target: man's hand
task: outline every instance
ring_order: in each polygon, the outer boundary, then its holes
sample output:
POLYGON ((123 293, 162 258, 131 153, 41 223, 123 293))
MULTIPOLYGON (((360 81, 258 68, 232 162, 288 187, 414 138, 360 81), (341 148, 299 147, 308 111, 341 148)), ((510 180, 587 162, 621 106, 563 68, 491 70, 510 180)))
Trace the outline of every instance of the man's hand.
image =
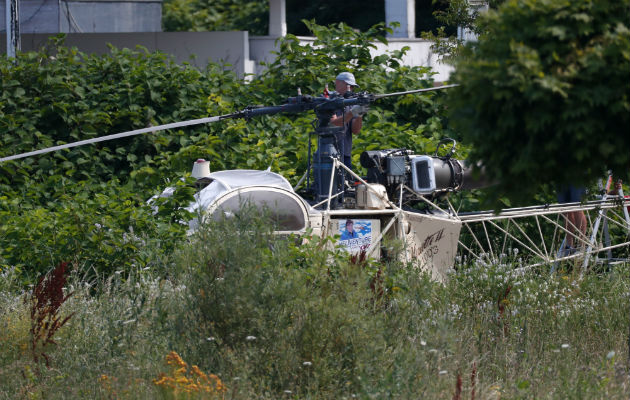
POLYGON ((351 107, 350 111, 352 112, 353 117, 358 118, 356 117, 361 117, 366 114, 368 110, 368 106, 364 105, 356 105, 352 107, 351 107))
POLYGON ((620 179, 618 179, 615 184, 615 185, 614 189, 610 189, 608 193, 608 194, 613 195, 618 195, 620 190, 622 189, 622 180, 620 179))

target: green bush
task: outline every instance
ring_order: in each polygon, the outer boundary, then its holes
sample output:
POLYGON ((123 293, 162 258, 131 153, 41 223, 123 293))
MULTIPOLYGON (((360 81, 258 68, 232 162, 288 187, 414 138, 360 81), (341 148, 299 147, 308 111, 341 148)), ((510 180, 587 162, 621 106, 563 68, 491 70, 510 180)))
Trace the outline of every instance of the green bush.
POLYGON ((163 5, 163 12, 162 25, 165 31, 232 31, 237 30, 248 31, 250 35, 268 35, 269 5, 267 1, 235 0, 221 0, 217 1, 197 0, 166 0, 163 5))
MULTIPOLYGON (((281 393, 288 389, 302 395, 310 394, 331 395, 357 389, 362 385, 356 378, 359 371, 365 367, 367 354, 360 344, 369 341, 385 348, 387 339, 383 332, 385 320, 380 313, 387 306, 392 290, 374 285, 376 267, 370 263, 352 263, 344 251, 326 251, 321 248, 330 244, 328 239, 311 238, 311 242, 298 246, 299 238, 284 239, 272 236, 269 221, 244 213, 234 218, 214 223, 199 230, 176 260, 176 269, 185 272, 189 302, 185 325, 190 326, 191 342, 196 338, 206 338, 206 345, 189 349, 188 357, 217 366, 222 373, 247 379, 247 384, 254 393, 281 393)), ((384 281, 388 272, 380 272, 378 276, 384 281)))
POLYGON ((462 84, 449 93, 449 109, 452 114, 451 122, 471 147, 471 159, 484 165, 488 176, 498 182, 493 195, 509 195, 514 202, 529 202, 543 185, 560 186, 564 184, 589 185, 605 175, 606 169, 611 168, 618 177, 627 177, 629 136, 625 133, 630 122, 629 83, 626 72, 630 67, 630 19, 627 12, 630 3, 626 1, 546 1, 510 0, 480 17, 481 35, 457 61, 453 81, 462 84))
POLYGON ((66 186, 66 193, 59 195, 45 206, 34 205, 18 201, 0 212, 0 217, 3 222, 0 228, 3 246, 2 250, 3 264, 18 267, 23 273, 25 278, 32 281, 37 276, 62 261, 66 261, 81 270, 92 270, 98 274, 108 274, 118 270, 129 270, 136 266, 150 266, 159 267, 156 262, 172 251, 178 240, 183 239, 186 226, 176 222, 179 203, 160 205, 159 211, 167 216, 154 215, 154 209, 145 203, 145 199, 131 192, 116 180, 104 184, 95 185, 85 190, 86 182, 66 186))

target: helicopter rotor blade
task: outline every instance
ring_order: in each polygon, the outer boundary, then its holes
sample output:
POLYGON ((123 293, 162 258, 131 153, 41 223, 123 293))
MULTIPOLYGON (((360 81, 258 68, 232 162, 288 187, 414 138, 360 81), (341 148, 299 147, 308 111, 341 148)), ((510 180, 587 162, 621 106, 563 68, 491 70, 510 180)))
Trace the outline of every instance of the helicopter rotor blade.
POLYGON ((138 129, 110 135, 84 140, 46 148, 10 156, 0 158, 0 162, 2 162, 24 158, 70 148, 101 142, 127 137, 138 135, 146 133, 175 128, 202 124, 216 122, 227 118, 231 118, 235 116, 235 114, 225 114, 227 115, 216 116, 178 122, 138 129))
MULTIPOLYGON (((8 161, 20 159, 65 149, 132 136, 163 130, 195 125, 217 122, 229 118, 245 118, 249 119, 253 116, 273 114, 281 112, 299 112, 314 108, 318 103, 312 102, 301 104, 286 104, 278 106, 263 107, 261 108, 249 107, 242 111, 230 114, 178 122, 128 131, 124 132, 65 144, 0 158, 0 163, 8 161)), ((370 95, 370 101, 382 98, 445 89, 460 86, 457 84, 456 84, 392 93, 374 95, 370 95)), ((343 101, 353 104, 357 104, 357 99, 348 99, 343 101)))
POLYGON ((409 94, 439 90, 455 87, 459 86, 459 84, 451 84, 449 85, 445 85, 436 87, 426 88, 401 92, 374 95, 374 99, 384 98, 387 97, 404 95, 409 94))

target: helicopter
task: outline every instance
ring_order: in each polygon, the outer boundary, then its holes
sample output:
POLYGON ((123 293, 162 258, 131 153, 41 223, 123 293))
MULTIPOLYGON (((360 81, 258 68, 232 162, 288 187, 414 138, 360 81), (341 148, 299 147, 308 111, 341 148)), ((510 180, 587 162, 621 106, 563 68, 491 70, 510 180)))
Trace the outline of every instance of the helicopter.
MULTIPOLYGON (((39 155, 58 150, 168 129, 216 122, 236 118, 248 120, 259 116, 313 111, 315 115, 314 131, 309 134, 307 168, 296 186, 277 172, 241 169, 210 172, 209 162, 202 159, 194 161, 192 175, 198 190, 187 210, 198 216, 187 222, 191 233, 206 221, 235 215, 246 203, 270 214, 277 234, 302 236, 337 237, 336 245, 348 252, 378 259, 390 256, 387 242, 400 241, 403 245, 401 260, 437 281, 445 281, 459 259, 470 259, 478 263, 492 263, 521 251, 519 265, 521 270, 543 265, 557 266, 559 262, 570 261, 580 265, 585 272, 590 262, 604 263, 626 262, 627 258, 613 256, 613 250, 630 247, 628 234, 611 234, 611 228, 630 233, 629 198, 619 189, 616 194, 610 194, 611 176, 597 200, 584 203, 553 204, 507 209, 501 211, 461 212, 455 209, 448 198, 449 194, 485 186, 490 184, 472 174, 473 166, 455 157, 456 141, 448 138, 439 142, 433 155, 417 154, 411 149, 388 149, 364 151, 360 157, 361 166, 367 170, 367 176, 360 176, 342 163, 335 137, 344 128, 331 125, 330 121, 335 111, 358 105, 368 106, 382 98, 446 89, 457 85, 444 86, 383 94, 363 92, 314 96, 298 94, 280 105, 253 106, 228 114, 149 127, 51 147, 2 158, 1 162, 39 155), (589 231, 584 233, 569 228, 565 222, 568 212, 585 211, 589 216, 589 231), (571 235, 574 242, 582 244, 582 251, 568 254, 562 250, 571 235), (316 150, 312 152, 310 134, 316 137, 316 150), (447 154, 439 156, 442 145, 447 154)), ((169 197, 175 189, 167 187, 159 197, 169 197)))

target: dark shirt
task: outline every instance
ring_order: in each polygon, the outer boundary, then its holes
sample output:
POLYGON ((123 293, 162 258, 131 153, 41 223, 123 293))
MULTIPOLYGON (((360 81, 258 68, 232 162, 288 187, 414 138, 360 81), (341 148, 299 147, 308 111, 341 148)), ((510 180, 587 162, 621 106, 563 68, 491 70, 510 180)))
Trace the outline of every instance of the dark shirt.
MULTIPOLYGON (((352 118, 344 122, 344 130, 336 136, 337 145, 337 149, 340 154, 348 157, 352 155, 352 124, 355 118, 352 118)), ((337 116, 341 116, 350 109, 347 106, 345 110, 338 110, 336 113, 337 116)))
POLYGON ((558 203, 566 203, 581 202, 586 193, 586 188, 580 186, 566 185, 566 186, 559 188, 557 195, 558 199, 558 203))

